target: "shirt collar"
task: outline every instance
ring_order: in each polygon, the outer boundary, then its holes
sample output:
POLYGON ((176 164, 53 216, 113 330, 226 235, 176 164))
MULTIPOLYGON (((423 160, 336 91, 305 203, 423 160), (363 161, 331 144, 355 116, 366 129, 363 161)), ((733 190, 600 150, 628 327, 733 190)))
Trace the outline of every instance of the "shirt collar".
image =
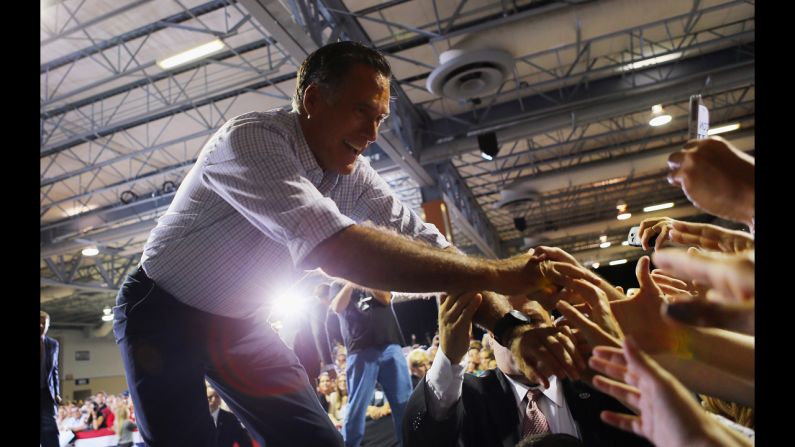
MULTIPOLYGON (((537 388, 542 390, 543 395, 553 402, 556 406, 561 407, 563 406, 563 402, 565 398, 562 387, 558 386, 558 381, 556 376, 549 377, 549 388, 544 389, 540 386, 537 388)), ((518 407, 524 399, 530 387, 519 382, 506 375, 506 377, 511 385, 517 405, 518 407)))
MULTIPOLYGON (((326 172, 320 167, 313 153, 307 143, 300 124, 298 112, 289 112, 292 117, 295 132, 298 136, 298 142, 296 150, 299 161, 309 177, 316 185, 323 181, 331 185, 335 185, 339 179, 339 174, 326 172)), ((359 160, 357 156, 357 164, 359 160)))
POLYGON ((211 416, 212 416, 216 426, 217 426, 218 417, 220 409, 220 407, 218 407, 215 411, 211 412, 211 416))

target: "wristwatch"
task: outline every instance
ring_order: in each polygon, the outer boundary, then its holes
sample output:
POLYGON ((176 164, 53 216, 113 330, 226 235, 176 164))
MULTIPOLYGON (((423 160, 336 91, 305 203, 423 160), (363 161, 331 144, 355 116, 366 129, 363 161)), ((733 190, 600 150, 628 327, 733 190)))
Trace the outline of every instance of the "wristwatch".
POLYGON ((533 324, 534 322, 531 317, 519 311, 514 309, 502 316, 495 325, 493 332, 495 340, 504 347, 510 348, 507 338, 513 328, 522 325, 533 324))

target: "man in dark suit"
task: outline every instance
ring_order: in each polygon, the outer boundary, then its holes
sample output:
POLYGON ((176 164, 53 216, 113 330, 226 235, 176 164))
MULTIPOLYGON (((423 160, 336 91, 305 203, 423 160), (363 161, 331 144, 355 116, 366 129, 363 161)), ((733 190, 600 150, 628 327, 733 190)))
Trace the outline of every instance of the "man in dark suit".
POLYGON ((217 447, 232 447, 236 442, 239 447, 252 447, 252 442, 246 431, 244 430, 236 416, 232 413, 224 410, 220 408, 221 398, 213 388, 207 387, 207 393, 210 411, 216 426, 216 431, 217 447))
MULTIPOLYGON (((440 347, 429 371, 413 392, 408 404, 403 423, 404 447, 435 446, 488 446, 513 447, 525 437, 541 436, 545 433, 564 433, 577 437, 587 446, 651 446, 644 439, 604 424, 600 419, 600 411, 624 407, 612 398, 596 391, 581 381, 560 380, 553 376, 549 378, 549 388, 543 389, 539 384, 538 376, 526 377, 520 372, 510 350, 498 344, 489 332, 498 368, 480 377, 464 373, 464 367, 460 364, 467 352, 472 318, 480 301, 473 293, 456 298, 443 297, 439 313, 440 347)), ((509 299, 513 307, 526 315, 540 327, 553 325, 550 316, 537 302, 518 295, 509 299)))
POLYGON ((56 418, 56 405, 61 403, 59 380, 58 357, 59 347, 58 341, 46 336, 50 321, 50 316, 45 312, 41 310, 40 315, 40 442, 43 447, 59 447, 59 436, 56 418))

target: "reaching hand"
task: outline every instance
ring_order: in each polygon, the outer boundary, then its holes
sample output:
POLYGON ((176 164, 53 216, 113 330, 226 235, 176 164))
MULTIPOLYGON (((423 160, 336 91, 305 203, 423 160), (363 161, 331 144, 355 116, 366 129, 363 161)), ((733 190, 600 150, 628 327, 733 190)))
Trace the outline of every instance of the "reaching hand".
POLYGON ((631 415, 604 410, 601 415, 603 421, 618 428, 644 436, 658 446, 713 445, 736 445, 736 439, 731 437, 706 415, 702 408, 695 402, 689 392, 683 385, 648 356, 642 352, 629 340, 625 340, 623 350, 609 347, 597 347, 589 363, 591 367, 611 377, 596 376, 593 381, 594 386, 599 390, 629 404, 629 407, 637 411, 639 415, 631 415))
POLYGON ((682 348, 681 330, 665 321, 661 314, 661 308, 666 301, 663 292, 655 283, 649 271, 650 261, 648 256, 644 256, 639 259, 636 269, 636 274, 640 287, 639 291, 630 298, 610 302, 611 309, 623 332, 634 339, 644 350, 654 353, 663 352, 680 352, 682 348))
POLYGON ((498 270, 504 273, 504 281, 500 284, 500 289, 494 291, 509 295, 545 293, 549 295, 554 295, 562 288, 567 287, 574 279, 583 279, 598 285, 601 281, 598 276, 587 270, 578 268, 576 263, 557 261, 548 257, 545 253, 536 253, 532 252, 503 260, 497 261, 498 270))
POLYGON ((670 172, 668 178, 672 185, 680 186, 687 197, 695 206, 713 215, 750 225, 753 225, 754 210, 754 158, 737 149, 721 137, 711 137, 704 139, 690 141, 679 151, 672 154, 668 160, 670 172))
POLYGON ((580 373, 586 369, 586 363, 576 348, 574 338, 569 328, 551 326, 543 323, 538 325, 524 325, 516 327, 513 331, 509 348, 514 356, 521 371, 528 377, 536 376, 543 383, 544 387, 549 387, 548 377, 554 375, 560 378, 580 379, 580 373))
POLYGON ((472 319, 483 299, 481 293, 466 293, 455 296, 445 294, 441 295, 438 319, 440 342, 440 347, 452 364, 458 364, 466 353, 469 347, 469 341, 472 325, 472 319))
POLYGON ((730 230, 725 228, 709 224, 694 223, 672 220, 672 226, 669 234, 672 241, 689 246, 693 246, 709 250, 720 251, 725 253, 736 254, 748 250, 753 250, 755 246, 754 241, 754 236, 743 231, 730 230))
POLYGON ((620 338, 616 337, 583 314, 568 302, 561 301, 557 303, 557 308, 566 319, 556 324, 559 326, 566 326, 573 327, 572 331, 575 335, 584 339, 585 344, 580 351, 585 350, 586 353, 591 353, 594 347, 602 345, 619 347, 624 335, 620 338))
POLYGON ((656 252, 653 257, 655 264, 681 278, 698 281, 711 287, 720 295, 733 302, 740 302, 753 299, 755 290, 754 259, 754 251, 747 251, 737 255, 732 255, 716 252, 704 252, 693 250, 689 251, 674 249, 666 249, 656 252))
POLYGON ((649 245, 653 242, 655 250, 660 249, 666 241, 670 239, 669 236, 674 220, 667 217, 662 217, 658 218, 652 218, 643 220, 640 225, 638 233, 640 237, 643 250, 648 250, 652 247, 649 245))

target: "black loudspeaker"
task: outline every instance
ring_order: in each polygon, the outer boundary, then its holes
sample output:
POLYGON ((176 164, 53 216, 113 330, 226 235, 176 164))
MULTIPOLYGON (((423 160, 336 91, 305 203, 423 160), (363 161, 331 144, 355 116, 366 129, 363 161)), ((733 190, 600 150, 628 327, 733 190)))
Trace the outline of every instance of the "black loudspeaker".
POLYGON ((496 156, 499 151, 499 147, 497 139, 495 132, 488 132, 477 136, 478 141, 478 145, 481 151, 485 154, 492 158, 496 156))
POLYGON ((527 224, 525 218, 523 217, 513 218, 514 222, 514 225, 517 231, 522 232, 527 228, 527 224))

